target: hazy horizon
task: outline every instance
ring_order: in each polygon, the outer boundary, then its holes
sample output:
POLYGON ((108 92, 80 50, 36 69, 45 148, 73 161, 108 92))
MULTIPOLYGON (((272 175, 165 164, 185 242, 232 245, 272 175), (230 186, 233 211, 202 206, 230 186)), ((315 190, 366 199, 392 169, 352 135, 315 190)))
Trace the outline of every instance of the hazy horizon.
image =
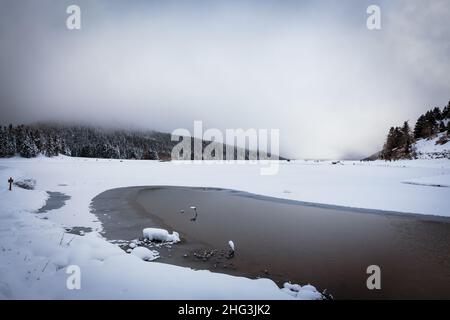
POLYGON ((444 0, 352 1, 341 3, 334 1, 142 1, 55 1, 6 1, 0 4, 0 36, 2 47, 0 54, 0 123, 71 122, 110 127, 155 130, 169 133, 179 127, 192 131, 194 120, 202 120, 205 128, 231 129, 242 128, 280 129, 280 154, 290 158, 327 159, 348 158, 357 159, 368 156, 381 148, 389 127, 400 125, 407 119, 412 126, 420 114, 433 107, 444 107, 450 98, 450 30, 447 25, 450 18, 450 2, 444 0), (381 7, 382 30, 370 31, 366 28, 367 6, 375 3, 381 7), (81 7, 81 30, 67 30, 66 25, 66 7, 74 3, 81 7))

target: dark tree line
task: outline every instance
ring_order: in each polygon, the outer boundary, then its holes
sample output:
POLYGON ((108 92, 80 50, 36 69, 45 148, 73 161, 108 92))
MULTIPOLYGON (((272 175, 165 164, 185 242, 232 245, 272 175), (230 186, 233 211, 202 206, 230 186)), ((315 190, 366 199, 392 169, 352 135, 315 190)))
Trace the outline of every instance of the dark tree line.
POLYGON ((406 158, 413 158, 412 150, 413 136, 412 136, 410 127, 408 121, 405 121, 402 127, 391 127, 388 134, 385 145, 384 146, 381 155, 383 159, 387 159, 400 158, 404 156, 406 158))
POLYGON ((450 102, 442 110, 437 107, 421 115, 416 122, 413 130, 411 131, 408 121, 404 122, 403 127, 391 127, 387 136, 386 141, 380 154, 380 158, 385 160, 406 159, 410 159, 416 156, 413 144, 420 139, 427 139, 435 137, 438 133, 447 133, 442 142, 448 141, 447 137, 450 133, 450 102))
MULTIPOLYGON (((32 124, 34 125, 0 126, 0 157, 9 157, 17 155, 28 158, 35 157, 40 154, 51 157, 59 154, 76 157, 122 159, 170 160, 173 147, 180 141, 171 141, 171 134, 152 131, 113 130, 83 126, 47 124, 32 124)), ((191 159, 194 159, 194 139, 191 139, 191 159)), ((214 142, 202 141, 202 149, 214 142)), ((245 159, 249 159, 250 151, 245 149, 245 159)), ((236 158, 238 148, 234 147, 234 158, 236 158)), ((223 145, 224 157, 226 152, 226 146, 223 145)))
POLYGON ((31 158, 41 154, 48 156, 55 156, 61 154, 69 156, 96 158, 131 159, 169 159, 172 147, 177 143, 171 141, 169 134, 151 131, 147 132, 103 129, 81 126, 67 126, 44 124, 24 125, 0 127, 0 157, 8 157, 18 154, 23 157, 31 158))
POLYGON ((450 119, 450 102, 442 111, 437 107, 433 109, 428 111, 424 114, 419 117, 416 123, 414 130, 414 139, 428 138, 440 132, 444 132, 450 130, 450 125, 449 121, 445 121, 446 119, 450 119))

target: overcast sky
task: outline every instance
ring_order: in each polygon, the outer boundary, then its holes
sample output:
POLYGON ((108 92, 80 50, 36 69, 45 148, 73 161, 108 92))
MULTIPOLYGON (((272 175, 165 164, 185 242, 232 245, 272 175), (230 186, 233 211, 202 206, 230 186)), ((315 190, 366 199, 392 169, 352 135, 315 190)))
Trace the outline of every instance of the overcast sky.
POLYGON ((388 129, 409 119, 413 124, 420 113, 432 107, 445 105, 450 98, 450 0, 346 1, 213 1, 119 1, 1 0, 0 5, 0 124, 49 120, 84 121, 101 125, 155 129, 170 132, 176 128, 192 129, 194 120, 203 120, 205 128, 280 128, 282 154, 289 157, 312 158, 351 158, 369 155, 381 147, 388 129), (366 27, 366 9, 371 3, 381 6, 382 30, 370 32, 366 27), (70 31, 66 27, 66 6, 77 3, 81 8, 81 30, 70 31))

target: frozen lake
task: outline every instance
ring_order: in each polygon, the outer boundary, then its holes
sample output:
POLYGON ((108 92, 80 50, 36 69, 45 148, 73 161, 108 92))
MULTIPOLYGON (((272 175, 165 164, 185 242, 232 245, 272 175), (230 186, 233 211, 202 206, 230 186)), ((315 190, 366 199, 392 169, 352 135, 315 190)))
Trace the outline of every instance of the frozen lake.
POLYGON ((130 187, 108 190, 95 197, 92 202, 93 210, 103 224, 105 237, 110 240, 132 240, 142 236, 142 229, 146 227, 160 227, 181 233, 182 242, 169 247, 156 248, 162 256, 158 261, 182 266, 256 278, 261 277, 270 278, 280 284, 286 281, 297 283, 312 283, 320 290, 326 289, 337 298, 450 298, 450 219, 429 216, 315 205, 297 201, 283 200, 224 189, 177 187, 130 187), (368 290, 366 286, 366 267, 374 264, 381 267, 381 290, 368 290), (236 244, 236 254, 232 259, 227 258, 229 239, 236 244), (195 214, 190 206, 196 206, 198 214, 196 220, 192 220, 195 214))

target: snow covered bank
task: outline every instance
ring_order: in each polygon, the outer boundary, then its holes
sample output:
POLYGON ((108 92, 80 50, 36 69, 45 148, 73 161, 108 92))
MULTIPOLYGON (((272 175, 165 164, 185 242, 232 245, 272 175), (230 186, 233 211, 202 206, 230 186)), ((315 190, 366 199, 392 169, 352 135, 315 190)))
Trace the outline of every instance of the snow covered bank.
POLYGON ((32 159, 13 158, 0 160, 0 218, 0 298, 157 298, 189 299, 204 298, 217 299, 238 298, 259 299, 318 298, 317 291, 308 295, 309 286, 300 293, 299 287, 291 287, 281 290, 269 279, 252 280, 204 271, 197 271, 159 263, 142 261, 142 257, 124 253, 121 249, 99 237, 96 232, 88 233, 84 236, 65 234, 63 227, 90 227, 97 231, 101 230, 101 224, 89 210, 90 200, 103 191, 114 188, 141 185, 207 186, 232 189, 281 198, 344 206, 446 216, 450 216, 450 188, 429 187, 434 184, 450 185, 450 161, 443 159, 388 162, 378 161, 361 163, 348 161, 334 165, 330 162, 301 161, 281 162, 278 176, 260 176, 260 165, 236 164, 180 164, 173 162, 102 160, 58 157, 54 158, 40 158, 32 159), (39 214, 30 214, 46 203, 47 191, 61 192, 71 197, 62 208, 39 214), (80 266, 82 273, 81 290, 70 290, 66 289, 66 267, 73 264, 80 266), (14 187, 12 192, 8 191, 6 181, 11 176, 16 180, 28 178, 36 180, 35 191, 14 187))
POLYGON ((450 183, 450 160, 444 159, 429 160, 379 161, 368 162, 346 161, 332 166, 331 161, 294 161, 281 163, 279 174, 272 176, 260 176, 260 165, 242 164, 213 164, 209 163, 183 164, 172 162, 71 158, 64 157, 52 158, 41 157, 34 159, 13 158, 9 159, 0 159, 0 166, 9 167, 5 174, 15 177, 14 169, 27 173, 26 177, 36 179, 36 190, 62 192, 72 197, 62 209, 51 212, 51 220, 69 226, 83 226, 97 228, 101 227, 94 215, 88 212, 91 199, 100 193, 109 189, 130 186, 163 185, 205 187, 215 187, 238 190, 273 197, 342 206, 444 216, 450 216, 450 191, 446 188, 430 188, 402 183, 414 179, 427 179, 429 183, 439 178, 439 183, 450 183))
MULTIPOLYGON (((95 232, 80 235, 66 234, 62 225, 84 226, 83 221, 100 228, 93 215, 89 213, 89 197, 105 188, 109 188, 116 183, 106 176, 95 176, 96 168, 85 171, 91 165, 95 166, 96 162, 91 162, 85 168, 81 159, 37 159, 28 161, 21 159, 11 159, 0 162, 0 181, 5 181, 10 176, 18 177, 31 176, 37 179, 36 190, 26 190, 17 187, 8 192, 6 183, 0 185, 0 299, 199 299, 289 299, 294 298, 282 290, 272 281, 268 279, 255 280, 204 271, 200 271, 148 261, 157 257, 157 253, 142 247, 133 248, 132 254, 127 254, 117 246, 106 241, 95 232), (42 214, 35 213, 45 202, 48 196, 44 190, 58 190, 72 196, 65 207, 42 214), (69 290, 67 285, 70 275, 66 272, 71 270, 70 265, 80 269, 80 289, 69 290), (77 170, 77 163, 81 165, 77 170)), ((316 299, 320 295, 317 291, 302 298, 316 299)))

